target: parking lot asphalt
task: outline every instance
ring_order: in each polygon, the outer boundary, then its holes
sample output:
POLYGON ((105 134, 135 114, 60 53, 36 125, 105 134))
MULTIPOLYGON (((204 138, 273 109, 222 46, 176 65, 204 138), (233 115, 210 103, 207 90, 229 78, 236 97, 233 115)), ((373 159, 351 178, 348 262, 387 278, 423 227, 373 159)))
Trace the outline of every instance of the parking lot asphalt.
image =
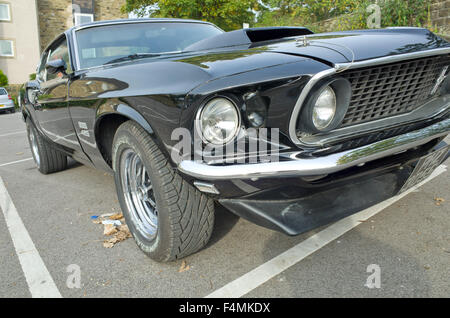
MULTIPOLYGON (((26 230, 62 297, 204 297, 218 290, 290 249, 299 246, 309 238, 320 239, 327 226, 293 238, 258 226, 237 217, 221 207, 217 207, 216 224, 212 239, 205 249, 180 261, 164 264, 154 262, 142 254, 132 239, 121 242, 109 250, 102 245, 104 238, 102 225, 92 223, 91 216, 120 211, 112 175, 72 162, 66 171, 46 176, 40 174, 32 160, 21 114, 0 115, 0 177, 26 230), (67 283, 72 265, 80 266, 81 288, 69 288, 67 283), (180 272, 183 261, 189 266, 188 270, 180 272)), ((450 297, 450 171, 445 171, 416 190, 401 198, 371 217, 277 274, 269 277, 243 295, 249 297, 450 297), (369 276, 368 267, 373 263, 380 268, 380 288, 369 288, 365 285, 369 276)), ((0 216, 0 297, 31 297, 30 287, 19 255, 28 251, 17 251, 3 213, 0 216)))

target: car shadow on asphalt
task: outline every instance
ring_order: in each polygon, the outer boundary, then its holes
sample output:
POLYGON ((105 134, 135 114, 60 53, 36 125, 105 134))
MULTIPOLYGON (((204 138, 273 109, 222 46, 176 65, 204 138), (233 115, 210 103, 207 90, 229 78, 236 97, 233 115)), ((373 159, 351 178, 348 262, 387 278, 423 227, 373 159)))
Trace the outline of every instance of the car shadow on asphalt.
POLYGON ((230 232, 239 220, 240 218, 224 207, 218 203, 215 203, 215 222, 213 232, 211 238, 209 242, 205 248, 211 247, 218 242, 230 232))
POLYGON ((69 157, 68 158, 68 162, 67 169, 71 169, 76 168, 82 166, 83 166, 83 164, 78 162, 75 160, 69 157))

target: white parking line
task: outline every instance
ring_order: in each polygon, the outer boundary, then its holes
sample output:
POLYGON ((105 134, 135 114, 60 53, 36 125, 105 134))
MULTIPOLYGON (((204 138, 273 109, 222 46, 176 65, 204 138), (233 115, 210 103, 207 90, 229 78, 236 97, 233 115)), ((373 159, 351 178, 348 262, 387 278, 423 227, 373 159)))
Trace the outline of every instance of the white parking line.
POLYGON ((36 248, 23 223, 14 205, 1 177, 0 178, 0 206, 2 211, 16 251, 17 255, 23 271, 32 297, 35 298, 60 298, 62 297, 50 274, 47 269, 36 248))
POLYGON ((27 131, 25 130, 22 131, 12 132, 11 133, 1 134, 0 137, 4 137, 13 135, 25 133, 27 131))
POLYGON ((318 233, 305 240, 283 253, 233 281, 221 288, 206 296, 206 298, 238 298, 243 296, 274 277, 318 250, 378 213, 439 175, 446 171, 446 166, 441 164, 433 173, 430 177, 411 189, 399 195, 360 212, 352 215, 337 222, 318 233))
POLYGON ((19 163, 27 161, 33 160, 33 158, 26 158, 28 159, 24 159, 11 162, 2 164, 0 164, 0 167, 11 165, 18 163, 19 163))

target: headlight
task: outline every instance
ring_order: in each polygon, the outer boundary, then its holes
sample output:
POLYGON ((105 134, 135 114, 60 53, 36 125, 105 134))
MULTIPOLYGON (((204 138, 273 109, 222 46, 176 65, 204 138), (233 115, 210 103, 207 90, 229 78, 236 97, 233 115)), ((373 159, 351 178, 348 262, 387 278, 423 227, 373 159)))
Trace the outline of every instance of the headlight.
POLYGON ((314 106, 313 110, 313 114, 312 118, 314 126, 319 130, 322 130, 328 127, 333 120, 336 113, 336 96, 334 90, 328 85, 320 94, 314 106))
POLYGON ((206 104, 201 111, 199 118, 198 117, 200 131, 205 142, 215 144, 225 144, 232 140, 238 133, 240 126, 240 115, 238 110, 234 103, 225 98, 215 98, 206 104))
POLYGON ((351 98, 352 90, 350 82, 344 78, 335 78, 326 81, 320 86, 312 92, 303 106, 301 115, 299 119, 299 128, 303 133, 312 134, 328 132, 339 127, 342 123, 349 107, 351 98))

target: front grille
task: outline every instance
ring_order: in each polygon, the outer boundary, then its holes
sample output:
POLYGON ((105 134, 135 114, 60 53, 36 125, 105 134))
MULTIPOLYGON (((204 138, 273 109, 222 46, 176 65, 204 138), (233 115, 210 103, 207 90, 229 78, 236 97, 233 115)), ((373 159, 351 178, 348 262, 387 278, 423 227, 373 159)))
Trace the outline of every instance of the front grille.
POLYGON ((352 86, 352 96, 350 105, 341 127, 349 126, 406 113, 410 112, 418 108, 426 101, 445 65, 450 64, 450 55, 445 55, 405 61, 386 65, 369 67, 342 72, 342 76, 348 79, 352 86))

